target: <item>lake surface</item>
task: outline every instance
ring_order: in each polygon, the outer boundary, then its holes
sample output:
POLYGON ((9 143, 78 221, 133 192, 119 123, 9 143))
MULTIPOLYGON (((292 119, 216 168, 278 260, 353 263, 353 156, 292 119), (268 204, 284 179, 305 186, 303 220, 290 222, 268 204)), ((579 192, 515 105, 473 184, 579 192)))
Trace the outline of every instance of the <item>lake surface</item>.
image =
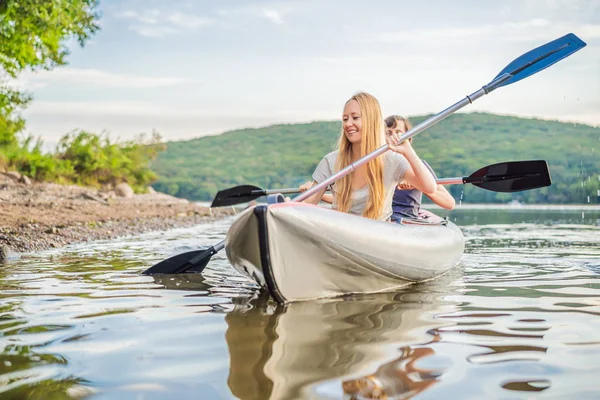
POLYGON ((393 293, 279 305, 258 292, 255 283, 233 271, 221 251, 202 275, 153 277, 141 276, 139 272, 168 256, 222 239, 230 221, 106 242, 95 242, 47 252, 23 255, 0 267, 0 399, 122 398, 127 399, 230 399, 283 399, 418 398, 589 399, 600 398, 600 207, 535 208, 523 207, 496 209, 462 206, 448 216, 462 228, 468 244, 460 265, 443 277, 393 293))

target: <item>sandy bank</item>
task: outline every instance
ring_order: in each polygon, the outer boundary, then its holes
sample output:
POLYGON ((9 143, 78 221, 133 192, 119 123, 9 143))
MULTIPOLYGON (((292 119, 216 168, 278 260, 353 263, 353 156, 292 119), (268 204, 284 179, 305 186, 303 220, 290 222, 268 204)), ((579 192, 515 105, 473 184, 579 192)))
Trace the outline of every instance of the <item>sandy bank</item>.
POLYGON ((106 194, 95 189, 76 186, 44 183, 36 183, 29 185, 18 183, 0 174, 0 260, 5 252, 27 252, 63 246, 71 243, 102 239, 106 239, 204 223, 231 214, 231 209, 219 210, 201 206, 189 201, 160 193, 134 195, 132 198, 108 198, 106 194))

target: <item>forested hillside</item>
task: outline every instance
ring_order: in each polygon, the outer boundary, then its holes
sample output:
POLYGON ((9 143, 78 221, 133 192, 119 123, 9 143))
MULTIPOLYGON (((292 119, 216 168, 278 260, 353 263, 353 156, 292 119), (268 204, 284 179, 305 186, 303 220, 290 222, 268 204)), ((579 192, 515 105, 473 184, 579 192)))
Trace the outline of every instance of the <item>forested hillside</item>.
MULTIPOLYGON (((467 185, 456 185, 449 187, 456 199, 471 202, 506 202, 512 199, 530 203, 598 203, 600 186, 600 129, 585 125, 478 113, 455 114, 415 137, 414 146, 421 157, 429 162, 440 178, 469 175, 479 168, 496 162, 533 159, 548 160, 553 181, 552 187, 514 194, 494 193, 467 185)), ((239 184, 253 184, 265 188, 278 188, 295 186, 309 179, 315 167, 324 155, 334 147, 341 128, 339 121, 286 125, 276 125, 258 129, 244 129, 182 142, 168 142, 166 148, 151 165, 161 178, 153 185, 157 190, 194 200, 210 200, 219 189, 239 184)), ((413 125, 423 121, 427 116, 411 117, 413 125)))

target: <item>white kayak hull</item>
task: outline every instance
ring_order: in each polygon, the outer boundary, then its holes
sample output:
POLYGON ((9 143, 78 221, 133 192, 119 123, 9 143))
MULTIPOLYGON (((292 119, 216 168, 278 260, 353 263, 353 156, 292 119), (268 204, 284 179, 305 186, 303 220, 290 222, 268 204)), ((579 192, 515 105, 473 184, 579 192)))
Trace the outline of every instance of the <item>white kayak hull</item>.
POLYGON ((441 275, 458 264, 464 250, 464 238, 459 228, 453 223, 418 225, 405 225, 373 220, 303 203, 281 203, 250 208, 239 215, 229 229, 226 239, 226 251, 228 259, 237 270, 252 277, 278 301, 282 303, 351 294, 390 291, 417 282, 429 280, 441 275))

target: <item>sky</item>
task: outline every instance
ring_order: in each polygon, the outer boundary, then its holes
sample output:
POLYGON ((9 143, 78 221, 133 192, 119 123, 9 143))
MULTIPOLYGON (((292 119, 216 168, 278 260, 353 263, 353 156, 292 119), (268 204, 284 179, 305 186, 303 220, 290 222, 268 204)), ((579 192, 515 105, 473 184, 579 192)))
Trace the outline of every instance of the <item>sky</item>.
POLYGON ((484 111, 499 114, 543 118, 600 126, 600 0, 414 1, 297 0, 277 1, 106 0, 100 2, 101 30, 82 48, 70 41, 69 64, 49 71, 23 73, 14 84, 32 93, 35 99, 24 112, 28 132, 51 143, 75 129, 109 133, 115 139, 127 140, 140 133, 157 130, 166 141, 188 139, 246 127, 257 127, 275 124, 339 119, 346 100, 357 91, 366 91, 379 98, 384 114, 419 115, 439 112, 490 82, 508 63, 527 51, 573 31, 588 46, 548 69, 515 84, 500 89, 464 108, 462 112, 484 111))

